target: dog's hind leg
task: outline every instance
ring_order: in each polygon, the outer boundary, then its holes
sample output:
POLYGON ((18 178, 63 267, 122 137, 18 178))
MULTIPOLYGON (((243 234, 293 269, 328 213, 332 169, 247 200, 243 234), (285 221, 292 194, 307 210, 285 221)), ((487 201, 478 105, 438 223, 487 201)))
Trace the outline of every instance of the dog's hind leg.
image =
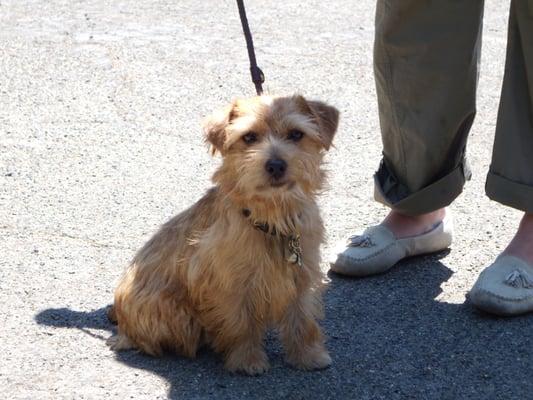
POLYGON ((172 316, 168 316, 164 323, 167 328, 167 332, 163 341, 163 347, 174 351, 179 354, 190 358, 194 358, 198 349, 202 344, 202 339, 204 334, 201 325, 191 312, 184 307, 180 307, 179 309, 175 310, 172 316))
POLYGON ((114 335, 107 339, 106 343, 110 348, 111 350, 116 351, 123 351, 133 349, 137 348, 136 347, 132 341, 125 335, 120 333, 114 335))
POLYGON ((150 355, 159 356, 166 350, 191 358, 195 356, 202 339, 202 328, 195 316, 193 311, 173 296, 154 296, 150 298, 146 297, 145 301, 129 302, 125 308, 123 300, 115 304, 118 318, 118 335, 109 340, 110 347, 115 350, 122 350, 136 348, 150 355))

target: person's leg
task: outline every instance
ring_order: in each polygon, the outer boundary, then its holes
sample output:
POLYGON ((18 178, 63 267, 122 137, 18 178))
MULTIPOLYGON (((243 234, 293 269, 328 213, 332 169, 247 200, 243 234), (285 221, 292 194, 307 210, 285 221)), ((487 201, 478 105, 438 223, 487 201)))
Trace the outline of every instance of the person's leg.
POLYGON ((376 200, 390 206, 392 210, 405 215, 416 216, 434 211, 447 206, 459 195, 469 174, 465 161, 465 152, 467 137, 475 115, 475 99, 481 43, 483 0, 466 0, 450 2, 421 2, 417 0, 382 0, 377 3, 374 54, 374 68, 383 146, 383 160, 375 176, 376 200))
POLYGON ((417 235, 426 232, 445 217, 444 207, 451 203, 460 193, 469 172, 464 159, 467 136, 475 115, 475 98, 481 42, 483 1, 435 2, 422 3, 417 1, 381 1, 377 6, 375 53, 375 71, 383 145, 383 161, 375 177, 376 199, 390 206, 392 210, 382 223, 399 238, 417 235))
POLYGON ((508 51, 493 153, 493 157, 486 185, 487 194, 491 199, 511 207, 522 210, 526 213, 514 238, 504 253, 522 257, 533 265, 533 1, 512 1, 509 26, 508 51))
MULTIPOLYGON (((383 159, 375 177, 375 198, 391 208, 391 213, 382 223, 396 239, 418 235, 429 231, 444 218, 445 209, 461 192, 465 181, 471 175, 464 159, 467 137, 475 115, 475 100, 481 44, 483 0, 440 1, 424 2, 417 0, 378 0, 376 11, 374 54, 374 69, 383 147, 383 159)), ((341 273, 354 274, 359 265, 351 261, 359 258, 339 257, 332 265, 333 270, 341 273)), ((350 248, 349 253, 360 251, 350 248)))
POLYGON ((493 157, 486 185, 487 194, 491 199, 510 207, 524 211, 524 216, 513 239, 495 263, 484 270, 470 293, 470 298, 473 304, 486 311, 499 314, 510 315, 533 311, 533 1, 511 1, 506 65, 493 151, 493 157))

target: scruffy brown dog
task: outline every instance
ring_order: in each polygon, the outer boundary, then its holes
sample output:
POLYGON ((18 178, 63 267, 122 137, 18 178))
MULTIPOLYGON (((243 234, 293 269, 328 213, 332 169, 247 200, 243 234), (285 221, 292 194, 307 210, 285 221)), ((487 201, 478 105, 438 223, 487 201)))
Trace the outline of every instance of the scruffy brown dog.
POLYGON ((321 168, 324 151, 329 148, 337 127, 339 114, 336 109, 321 102, 307 101, 301 96, 283 97, 260 96, 255 98, 238 100, 208 120, 205 126, 206 139, 212 146, 213 153, 219 152, 223 157, 223 163, 213 176, 215 186, 193 206, 164 224, 136 255, 118 285, 110 314, 118 323, 118 334, 109 340, 111 347, 116 350, 137 348, 151 355, 159 355, 166 349, 193 358, 200 345, 207 344, 224 355, 227 370, 258 375, 268 369, 268 360, 263 348, 263 336, 269 327, 277 328, 285 349, 287 361, 295 367, 308 370, 323 368, 331 363, 317 319, 322 315, 321 290, 323 286, 323 276, 319 267, 319 247, 323 240, 324 229, 315 198, 322 188, 325 174, 321 168))

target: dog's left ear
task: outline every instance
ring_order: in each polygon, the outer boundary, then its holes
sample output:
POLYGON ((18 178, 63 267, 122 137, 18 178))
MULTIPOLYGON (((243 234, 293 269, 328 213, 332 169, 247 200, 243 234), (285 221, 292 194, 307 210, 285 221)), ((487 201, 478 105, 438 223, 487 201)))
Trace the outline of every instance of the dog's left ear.
POLYGON ((217 111, 203 121, 203 128, 206 142, 210 143, 211 154, 215 155, 217 151, 223 154, 223 147, 226 140, 226 128, 232 119, 235 103, 235 101, 221 110, 217 111))
POLYGON ((320 131, 320 135, 322 143, 325 149, 329 150, 338 126, 340 112, 334 107, 319 101, 306 101, 311 111, 318 123, 320 131))

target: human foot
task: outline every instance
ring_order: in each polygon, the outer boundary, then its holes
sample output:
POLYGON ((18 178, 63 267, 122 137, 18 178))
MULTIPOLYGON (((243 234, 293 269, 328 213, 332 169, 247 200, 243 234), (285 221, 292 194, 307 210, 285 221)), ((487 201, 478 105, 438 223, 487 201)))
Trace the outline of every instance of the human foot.
POLYGON ((334 251, 330 260, 331 270, 341 274, 361 277, 384 272, 406 257, 431 253, 443 250, 451 245, 453 229, 450 218, 444 219, 446 210, 442 209, 435 212, 418 217, 410 217, 393 212, 379 225, 369 227, 360 235, 351 237, 347 244, 338 246, 334 251))
POLYGON ((533 312, 533 214, 525 214, 520 224, 516 234, 502 254, 498 257, 494 263, 482 271, 473 287, 467 296, 474 306, 486 312, 498 315, 510 316, 533 312))

